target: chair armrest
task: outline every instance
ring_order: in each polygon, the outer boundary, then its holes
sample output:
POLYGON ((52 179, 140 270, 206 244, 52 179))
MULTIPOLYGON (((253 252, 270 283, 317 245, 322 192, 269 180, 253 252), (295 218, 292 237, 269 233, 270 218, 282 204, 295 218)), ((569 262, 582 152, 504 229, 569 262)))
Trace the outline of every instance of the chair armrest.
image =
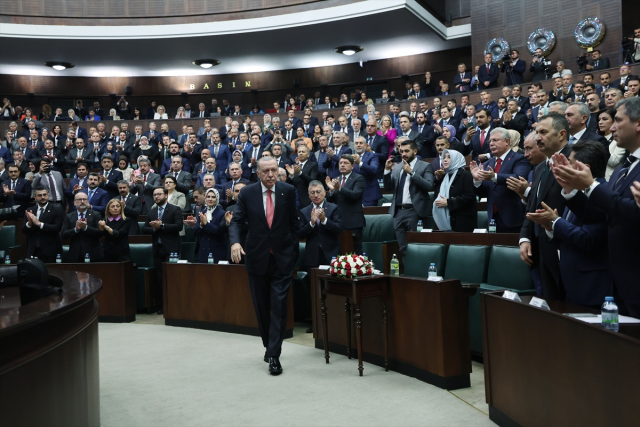
POLYGON ((8 249, 11 250, 17 249, 21 247, 21 245, 16 245, 14 246, 9 246, 8 249))

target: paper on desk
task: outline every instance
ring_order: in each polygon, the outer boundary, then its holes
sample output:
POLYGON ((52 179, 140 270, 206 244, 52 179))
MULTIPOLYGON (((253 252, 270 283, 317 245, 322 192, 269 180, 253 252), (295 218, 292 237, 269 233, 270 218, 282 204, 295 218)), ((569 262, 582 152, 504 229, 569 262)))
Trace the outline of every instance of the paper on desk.
POLYGON ((487 198, 482 198, 481 197, 480 202, 487 202, 487 198))
POLYGON ((321 270, 329 270, 330 268, 330 266, 328 265, 320 265, 317 267, 321 270))
POLYGON ((384 203, 383 202, 382 207, 390 207, 391 205, 391 203, 384 203))
MULTIPOLYGON (((576 319, 583 321, 587 323, 598 324, 602 323, 601 315, 597 315, 596 317, 576 317, 576 319)), ((640 323, 640 319, 638 319, 626 316, 619 315, 618 320, 620 324, 627 323, 640 323)))

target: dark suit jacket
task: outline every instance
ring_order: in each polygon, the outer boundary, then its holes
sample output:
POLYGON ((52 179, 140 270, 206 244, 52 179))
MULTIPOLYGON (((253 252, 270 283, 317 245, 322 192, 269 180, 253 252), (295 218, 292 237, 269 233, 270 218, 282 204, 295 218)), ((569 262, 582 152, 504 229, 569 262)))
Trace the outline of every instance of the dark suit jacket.
POLYGON ((470 81, 472 77, 472 76, 471 72, 465 72, 464 75, 464 79, 469 79, 469 83, 463 82, 460 73, 456 73, 454 79, 453 83, 453 87, 455 92, 460 93, 469 91, 470 85, 470 81), (460 87, 456 88, 457 85, 460 85, 460 87))
MULTIPOLYGON (((415 165, 412 176, 409 180, 409 191, 414 208, 417 212, 419 217, 425 218, 432 216, 432 201, 429 194, 433 189, 434 175, 430 164, 423 161, 418 160, 415 165)), ((392 190, 394 195, 391 207, 389 213, 394 217, 396 208, 396 195, 398 186, 403 172, 401 163, 395 165, 390 173, 384 175, 384 189, 388 191, 392 190)))
MULTIPOLYGON (((117 182, 123 179, 122 173, 114 168, 108 172, 107 178, 107 182, 98 184, 100 188, 106 190, 108 194, 110 199, 114 198, 119 196, 117 182)), ((102 175, 104 174, 104 170, 101 174, 102 175)))
MULTIPOLYGON (((62 243, 60 237, 60 231, 62 228, 65 216, 63 209, 57 205, 49 203, 39 219, 43 224, 42 230, 38 227, 33 226, 29 228, 26 219, 21 231, 27 236, 27 256, 33 256, 38 246, 44 254, 50 257, 58 254, 62 255, 62 243)), ((40 206, 36 205, 26 210, 36 215, 40 206)))
MULTIPOLYGON (((378 170, 376 175, 378 179, 383 179, 384 165, 389 155, 389 143, 388 139, 384 136, 376 134, 373 138, 370 145, 371 149, 375 154, 378 159, 378 170)), ((368 135, 365 135, 366 140, 368 141, 368 135)))
MULTIPOLYGON (((342 217, 342 224, 345 229, 352 230, 364 227, 366 223, 363 211, 363 196, 366 185, 366 179, 361 175, 355 172, 355 168, 346 181, 344 186, 341 187, 339 191, 335 191, 327 197, 330 202, 336 204, 340 209, 342 217)), ((342 180, 342 174, 336 178, 342 180)))
POLYGON ((477 161, 479 154, 485 154, 490 153, 490 146, 489 142, 490 134, 492 129, 493 128, 489 127, 485 136, 485 140, 483 145, 481 146, 480 140, 481 132, 479 128, 476 129, 476 133, 471 137, 470 143, 467 147, 468 152, 462 153, 466 155, 470 153, 472 154, 472 160, 477 161))
POLYGON ((152 135, 150 130, 144 131, 144 135, 148 138, 149 145, 156 146, 161 142, 162 142, 161 133, 162 132, 157 131, 153 131, 153 135, 152 135))
MULTIPOLYGON (((219 169, 223 171, 227 169, 229 164, 233 161, 232 153, 229 149, 228 145, 221 142, 218 151, 218 155, 216 158, 217 169, 219 169)), ((213 144, 207 148, 211 151, 211 156, 214 156, 214 148, 213 144)))
POLYGON ((177 206, 166 203, 162 218, 163 226, 156 231, 150 226, 150 222, 158 219, 158 206, 150 209, 145 223, 143 227, 143 233, 152 235, 153 247, 153 255, 156 256, 158 247, 161 244, 164 249, 168 254, 181 252, 181 238, 179 234, 183 229, 183 219, 181 209, 177 206), (157 242, 161 239, 161 243, 157 242))
POLYGON ((150 210, 154 203, 153 196, 153 192, 156 188, 161 186, 161 180, 160 175, 153 173, 149 173, 147 179, 146 185, 140 184, 133 184, 130 188, 130 193, 134 194, 144 199, 144 204, 147 205, 147 210, 150 210))
MULTIPOLYGON (((476 203, 475 188, 473 184, 473 178, 470 172, 463 169, 459 169, 450 187, 447 203, 449 209, 451 230, 457 232, 473 232, 477 224, 477 208, 476 203)), ((441 185, 443 181, 434 179, 434 198, 438 199, 441 185)), ((434 167, 434 162, 439 162, 439 159, 435 159, 431 166, 434 167)))
MULTIPOLYGON (((526 69, 526 63, 523 59, 518 59, 517 63, 512 68, 513 80, 510 74, 507 74, 507 85, 519 84, 523 82, 523 74, 526 69)), ((507 63, 503 62, 501 69, 502 72, 506 72, 506 67, 507 63)), ((483 69, 482 65, 480 68, 483 69)))
MULTIPOLYGON (((18 216, 23 219, 25 211, 30 205, 32 188, 31 181, 23 178, 18 178, 16 181, 15 189, 16 195, 5 195, 3 191, 1 199, 3 203, 3 208, 9 208, 17 205, 18 216)), ((7 179, 0 184, 5 185, 10 189, 11 185, 11 179, 7 179)))
MULTIPOLYGON (((513 116, 511 120, 501 123, 502 127, 506 129, 511 129, 515 130, 521 134, 521 136, 524 136, 524 132, 528 125, 528 118, 524 112, 519 111, 513 116)), ((523 138, 521 138, 521 142, 523 142, 523 138)))
MULTIPOLYGON (((331 158, 327 158, 324 165, 325 170, 327 175, 332 179, 336 177, 340 174, 338 166, 341 155, 346 154, 353 154, 351 148, 343 146, 339 147, 341 148, 339 154, 334 154, 331 158)), ((335 147, 333 151, 336 151, 335 147)))
POLYGON ((375 153, 365 152, 361 155, 362 166, 354 165, 353 172, 360 174, 365 178, 365 187, 363 195, 363 206, 377 206, 378 202, 382 197, 380 186, 378 182, 377 174, 379 167, 379 161, 375 153))
POLYGON ((258 275, 263 275, 267 273, 269 263, 270 251, 272 252, 280 272, 286 275, 291 275, 296 261, 294 254, 297 250, 299 229, 299 223, 295 199, 295 187, 283 182, 275 182, 272 196, 275 196, 275 201, 273 221, 269 229, 264 206, 261 181, 245 187, 239 194, 239 199, 229 228, 230 244, 240 243, 241 229, 244 224, 248 223, 247 244, 243 248, 246 255, 245 268, 249 274, 258 275))
MULTIPOLYGON (((121 219, 117 221, 110 221, 108 217, 105 218, 106 225, 113 229, 113 235, 107 231, 101 232, 104 237, 103 244, 103 249, 105 260, 112 262, 130 260, 130 249, 128 241, 128 236, 133 226, 133 220, 127 216, 126 220, 121 219)), ((134 227, 138 228, 137 222, 134 227)))
POLYGON ((313 204, 312 204, 300 210, 300 238, 306 238, 304 265, 308 267, 318 267, 319 249, 321 244, 324 256, 324 264, 328 265, 332 258, 338 255, 340 246, 338 238, 343 230, 340 210, 337 205, 330 203, 325 200, 323 204, 323 208, 327 219, 326 224, 315 224, 312 228, 310 221, 313 204))
POLYGON ((600 70, 610 68, 610 62, 608 58, 604 57, 600 57, 600 59, 596 62, 598 62, 597 67, 595 64, 596 61, 592 61, 590 65, 593 65, 594 67, 592 71, 600 70))
POLYGON ((212 213, 212 219, 203 227, 201 227, 200 217, 196 217, 197 221, 193 229, 193 234, 199 239, 198 258, 198 263, 207 263, 209 253, 211 253, 215 262, 227 259, 227 248, 228 244, 227 227, 221 227, 221 222, 224 222, 225 210, 218 204, 212 213))
POLYGON ((318 166, 317 162, 314 162, 308 159, 302 168, 300 174, 295 173, 293 177, 287 176, 287 183, 291 184, 297 189, 302 207, 308 206, 311 202, 308 193, 308 187, 310 182, 317 179, 318 173, 318 166))
MULTIPOLYGON (((223 182, 221 190, 219 191, 220 195, 220 203, 223 208, 224 208, 228 207, 229 203, 226 196, 226 190, 228 189, 232 189, 233 184, 234 185, 233 181, 228 181, 224 183, 223 182)), ((248 185, 252 183, 247 179, 241 177, 238 181, 239 182, 248 185)))
POLYGON ((637 281, 640 276, 640 265, 638 261, 640 254, 638 243, 640 239, 640 211, 629 188, 633 182, 640 180, 640 168, 636 165, 625 178, 621 179, 622 167, 618 168, 612 175, 608 183, 600 184, 593 190, 588 198, 581 192, 567 202, 567 206, 583 221, 588 224, 597 223, 607 219, 608 225, 609 263, 615 287, 615 292, 622 300, 616 299, 622 314, 628 314, 634 317, 640 317, 640 288, 637 281))
POLYGON ((87 253, 89 253, 91 261, 96 261, 103 258, 103 249, 99 239, 102 233, 99 229, 98 223, 102 218, 99 212, 89 209, 85 211, 85 218, 87 225, 85 230, 77 232, 75 230, 75 224, 79 217, 79 213, 75 211, 66 215, 61 233, 62 240, 70 239, 69 250, 67 254, 67 259, 73 262, 87 253))
POLYGON ((480 82, 479 86, 480 90, 484 90, 489 88, 493 88, 498 86, 497 80, 498 80, 500 73, 498 67, 495 63, 491 63, 489 71, 487 74, 486 63, 479 66, 478 78, 480 82), (485 86, 485 81, 489 81, 491 83, 487 86, 485 86))
MULTIPOLYGON (((508 227, 521 227, 524 220, 524 215, 521 208, 521 200, 518 194, 508 189, 506 185, 506 180, 510 177, 520 177, 527 178, 532 167, 530 162, 525 158, 523 154, 510 150, 502 164, 500 170, 497 175, 497 182, 489 181, 483 181, 478 189, 478 193, 483 197, 487 197, 487 213, 489 223, 493 217, 494 205, 496 205, 501 218, 508 227)), ((495 166, 497 161, 497 157, 493 157, 483 163, 483 169, 487 171, 490 166, 495 172, 495 166)))
POLYGON ((560 251, 560 271, 565 289, 567 293, 567 302, 578 305, 594 306, 602 303, 605 297, 613 295, 613 279, 609 264, 609 255, 607 235, 608 226, 606 220, 588 226, 574 214, 567 207, 561 217, 554 223, 553 234, 553 241, 560 251))
MULTIPOLYGON (((66 168, 71 169, 70 176, 72 177, 75 175, 77 167, 76 168, 78 153, 78 148, 71 148, 68 153, 66 157, 66 168)), ((94 156, 93 150, 89 149, 85 147, 82 152, 83 162, 87 164, 88 168, 91 169, 95 159, 94 156)))
MULTIPOLYGON (((107 192, 101 188, 97 187, 94 194, 92 198, 89 202, 91 205, 91 210, 95 211, 102 215, 104 215, 107 204, 110 198, 107 192)), ((75 204, 70 204, 69 208, 69 212, 72 212, 76 210, 75 204)), ((84 193, 88 195, 89 188, 85 188, 79 192, 84 193)))
POLYGON ((129 194, 126 199, 124 211, 127 219, 131 219, 129 235, 136 235, 140 234, 140 230, 138 224, 138 217, 142 211, 142 199, 135 195, 129 194))
POLYGON ((579 141, 596 141, 601 143, 602 144, 608 159, 610 157, 609 146, 609 141, 601 135, 591 132, 587 131, 583 133, 584 134, 580 137, 579 141))

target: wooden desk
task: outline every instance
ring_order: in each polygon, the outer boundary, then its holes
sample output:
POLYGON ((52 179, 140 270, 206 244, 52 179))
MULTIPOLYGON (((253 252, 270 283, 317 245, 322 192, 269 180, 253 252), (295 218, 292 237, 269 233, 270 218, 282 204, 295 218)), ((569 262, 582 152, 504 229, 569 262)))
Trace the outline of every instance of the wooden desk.
POLYGON ((326 295, 333 295, 345 297, 346 331, 347 342, 346 355, 351 360, 351 312, 350 297, 355 305, 356 343, 357 347, 359 376, 363 376, 362 325, 361 305, 364 298, 377 297, 381 298, 382 310, 383 338, 384 348, 384 363, 385 371, 389 372, 388 355, 388 332, 386 302, 387 298, 388 276, 373 276, 351 279, 332 277, 327 275, 319 276, 321 308, 323 339, 326 363, 330 363, 326 307, 326 295))
POLYGON ((88 273, 102 280, 103 291, 96 297, 99 305, 99 322, 119 323, 132 322, 136 320, 136 304, 135 271, 131 262, 92 262, 90 263, 56 263, 46 264, 49 271, 64 270, 75 271, 88 273))
POLYGON ((100 426, 99 342, 98 337, 98 304, 95 299, 102 288, 101 280, 94 276, 68 271, 49 270, 50 283, 62 287, 63 295, 50 295, 21 307, 18 287, 8 287, 0 289, 0 339, 0 414, 3 426, 100 426))
POLYGON ((495 245, 512 246, 519 246, 519 235, 514 233, 469 233, 447 232, 433 232, 429 233, 407 232, 407 243, 437 243, 449 245, 482 245, 491 246, 495 245))
POLYGON ((363 211, 364 215, 380 215, 389 214, 389 211, 390 207, 388 206, 371 206, 369 207, 363 207, 363 211))
MULTIPOLYGON (((475 294, 477 285, 462 286, 458 280, 430 282, 425 279, 401 276, 388 278, 387 309, 389 317, 388 363, 390 369, 445 389, 452 390, 470 386, 471 360, 467 308, 467 298, 475 294)), ((320 276, 327 276, 326 270, 311 269, 311 282, 313 330, 316 348, 324 349, 320 303, 320 276)), ((362 332, 362 345, 367 351, 362 354, 363 360, 384 367, 384 347, 383 336, 374 328, 364 328, 362 332)), ((326 298, 327 323, 330 330, 344 329, 344 298, 328 294, 326 298)), ((361 306, 362 317, 366 319, 378 318, 383 309, 379 298, 369 298, 361 306)), ((348 343, 345 334, 333 334, 328 339, 329 351, 345 355, 348 343)))
MULTIPOLYGON (((260 336, 246 271, 242 265, 174 264, 165 263, 163 269, 164 316, 166 325, 187 327, 260 336)), ((293 285, 289 292, 287 328, 285 332, 285 338, 292 338, 294 322, 293 309, 293 285)))
POLYGON ((619 333, 607 331, 598 324, 589 324, 562 314, 593 312, 592 310, 558 301, 548 301, 551 311, 528 306, 531 296, 521 296, 522 303, 501 298, 502 292, 481 293, 484 343, 484 366, 486 395, 491 420, 501 426, 540 426, 545 425, 570 426, 638 426, 638 401, 640 397, 640 371, 637 366, 640 359, 640 324, 621 324, 619 333))

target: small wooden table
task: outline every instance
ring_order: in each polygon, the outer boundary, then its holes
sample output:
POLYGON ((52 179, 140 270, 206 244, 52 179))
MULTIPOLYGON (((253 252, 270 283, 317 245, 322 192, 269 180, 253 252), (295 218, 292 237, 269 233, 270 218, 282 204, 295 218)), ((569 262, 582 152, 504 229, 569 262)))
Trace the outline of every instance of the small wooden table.
POLYGON ((378 275, 352 279, 340 278, 328 275, 320 278, 320 293, 324 347, 326 363, 329 364, 329 346, 326 307, 325 303, 326 295, 346 296, 345 307, 347 334, 347 357, 351 360, 351 309, 350 298, 352 298, 355 306, 356 341, 358 356, 358 366, 359 376, 363 376, 362 324, 362 319, 360 307, 364 298, 381 297, 382 305, 383 337, 384 347, 384 363, 385 371, 389 372, 388 355, 388 332, 386 302, 387 301, 388 275, 378 275))

